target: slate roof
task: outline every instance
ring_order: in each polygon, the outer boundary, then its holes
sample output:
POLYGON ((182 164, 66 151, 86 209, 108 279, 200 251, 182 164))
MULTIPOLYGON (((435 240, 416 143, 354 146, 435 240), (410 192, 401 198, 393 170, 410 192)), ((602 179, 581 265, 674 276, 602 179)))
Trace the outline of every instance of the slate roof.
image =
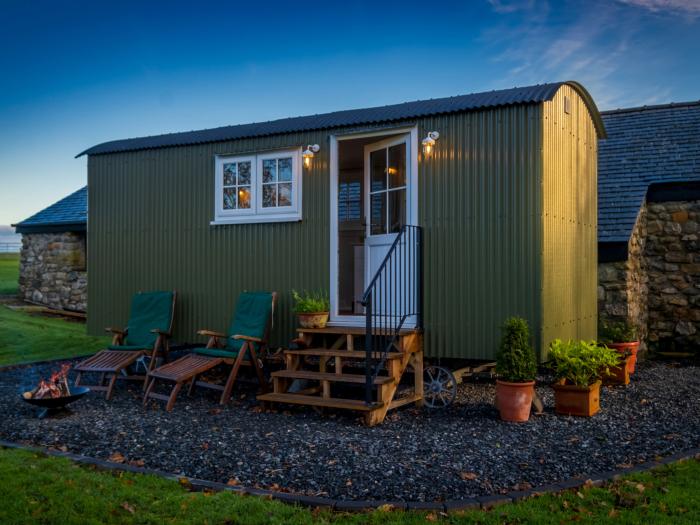
POLYGON ((84 231, 87 223, 87 185, 55 203, 19 223, 14 225, 17 233, 39 233, 43 231, 56 231, 63 228, 67 231, 84 231))
POLYGON ((239 125, 145 137, 111 141, 94 146, 77 155, 95 155, 173 146, 189 145, 265 136, 286 133, 343 127, 387 123, 431 115, 455 113, 509 105, 537 103, 551 100, 559 88, 566 84, 576 89, 586 103, 597 128, 599 136, 604 136, 605 132, 597 109, 592 99, 583 86, 573 81, 567 81, 435 99, 423 100, 379 107, 339 111, 329 113, 281 119, 272 121, 239 125))
POLYGON ((700 181, 700 101, 601 112, 602 118, 608 135, 607 139, 599 141, 598 183, 599 197, 598 242, 626 242, 629 238, 650 184, 657 183, 691 181, 700 181))

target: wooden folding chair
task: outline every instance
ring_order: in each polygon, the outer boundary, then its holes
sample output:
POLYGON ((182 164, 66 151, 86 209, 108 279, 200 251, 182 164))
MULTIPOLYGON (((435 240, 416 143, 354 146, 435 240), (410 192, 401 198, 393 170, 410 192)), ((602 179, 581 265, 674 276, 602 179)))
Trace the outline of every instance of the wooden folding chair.
POLYGON ((189 382, 189 394, 198 386, 214 389, 221 391, 220 404, 227 404, 241 366, 251 366, 255 371, 262 390, 266 390, 267 384, 262 371, 261 353, 266 350, 270 331, 272 325, 277 295, 276 292, 243 292, 239 297, 235 312, 227 334, 209 330, 199 330, 197 334, 209 337, 206 347, 194 349, 193 353, 150 371, 148 375, 150 379, 144 397, 144 406, 150 398, 167 401, 166 410, 171 411, 178 395, 184 384, 189 382), (225 384, 212 383, 198 380, 198 376, 220 365, 232 366, 225 384), (169 395, 158 394, 154 390, 157 380, 161 380, 174 383, 169 395))
POLYGON ((112 344, 106 349, 101 351, 78 364, 74 368, 78 373, 75 384, 80 386, 83 374, 90 373, 100 374, 99 383, 87 386, 94 390, 106 392, 106 399, 111 399, 117 379, 134 380, 143 380, 145 389, 148 371, 154 368, 157 356, 167 355, 173 322, 177 293, 173 291, 155 292, 140 292, 134 295, 131 306, 130 317, 127 327, 123 330, 109 328, 105 330, 113 334, 112 344), (150 358, 145 374, 122 374, 133 364, 150 354, 150 358), (106 386, 105 379, 110 379, 106 386))

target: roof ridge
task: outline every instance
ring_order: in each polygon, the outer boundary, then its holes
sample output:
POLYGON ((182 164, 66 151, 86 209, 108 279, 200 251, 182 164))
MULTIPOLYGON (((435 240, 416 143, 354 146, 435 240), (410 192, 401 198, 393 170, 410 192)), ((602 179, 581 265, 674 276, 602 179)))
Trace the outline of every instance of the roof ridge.
POLYGON ((684 107, 700 106, 700 99, 695 101, 673 102, 663 104, 639 106, 627 108, 619 108, 611 110, 605 110, 600 112, 601 115, 605 115, 646 111, 668 109, 684 107))

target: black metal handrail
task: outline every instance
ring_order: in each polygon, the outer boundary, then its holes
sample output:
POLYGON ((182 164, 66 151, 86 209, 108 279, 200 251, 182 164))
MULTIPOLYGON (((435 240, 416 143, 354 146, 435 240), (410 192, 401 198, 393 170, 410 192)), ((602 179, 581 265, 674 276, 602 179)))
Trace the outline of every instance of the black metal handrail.
POLYGON ((388 354, 397 343, 402 329, 409 325, 417 329, 422 328, 422 229, 418 226, 404 225, 398 234, 365 291, 361 302, 365 309, 366 328, 365 341, 366 358, 365 363, 365 399, 367 404, 373 404, 373 384, 386 362, 388 354))

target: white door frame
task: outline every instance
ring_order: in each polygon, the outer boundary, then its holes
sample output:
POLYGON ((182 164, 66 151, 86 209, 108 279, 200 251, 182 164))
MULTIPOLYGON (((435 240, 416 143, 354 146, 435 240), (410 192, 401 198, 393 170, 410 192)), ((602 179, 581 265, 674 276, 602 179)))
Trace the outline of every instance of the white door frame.
MULTIPOLYGON (((416 126, 396 128, 386 128, 370 132, 363 132, 352 134, 330 135, 330 260, 330 299, 331 307, 329 324, 336 326, 364 326, 365 319, 363 315, 338 315, 338 177, 338 141, 370 137, 378 137, 405 133, 409 134, 408 146, 410 150, 410 163, 407 181, 410 187, 408 207, 410 207, 407 211, 412 223, 418 224, 418 130, 416 126)), ((366 187, 363 191, 363 203, 365 197, 366 187)))

